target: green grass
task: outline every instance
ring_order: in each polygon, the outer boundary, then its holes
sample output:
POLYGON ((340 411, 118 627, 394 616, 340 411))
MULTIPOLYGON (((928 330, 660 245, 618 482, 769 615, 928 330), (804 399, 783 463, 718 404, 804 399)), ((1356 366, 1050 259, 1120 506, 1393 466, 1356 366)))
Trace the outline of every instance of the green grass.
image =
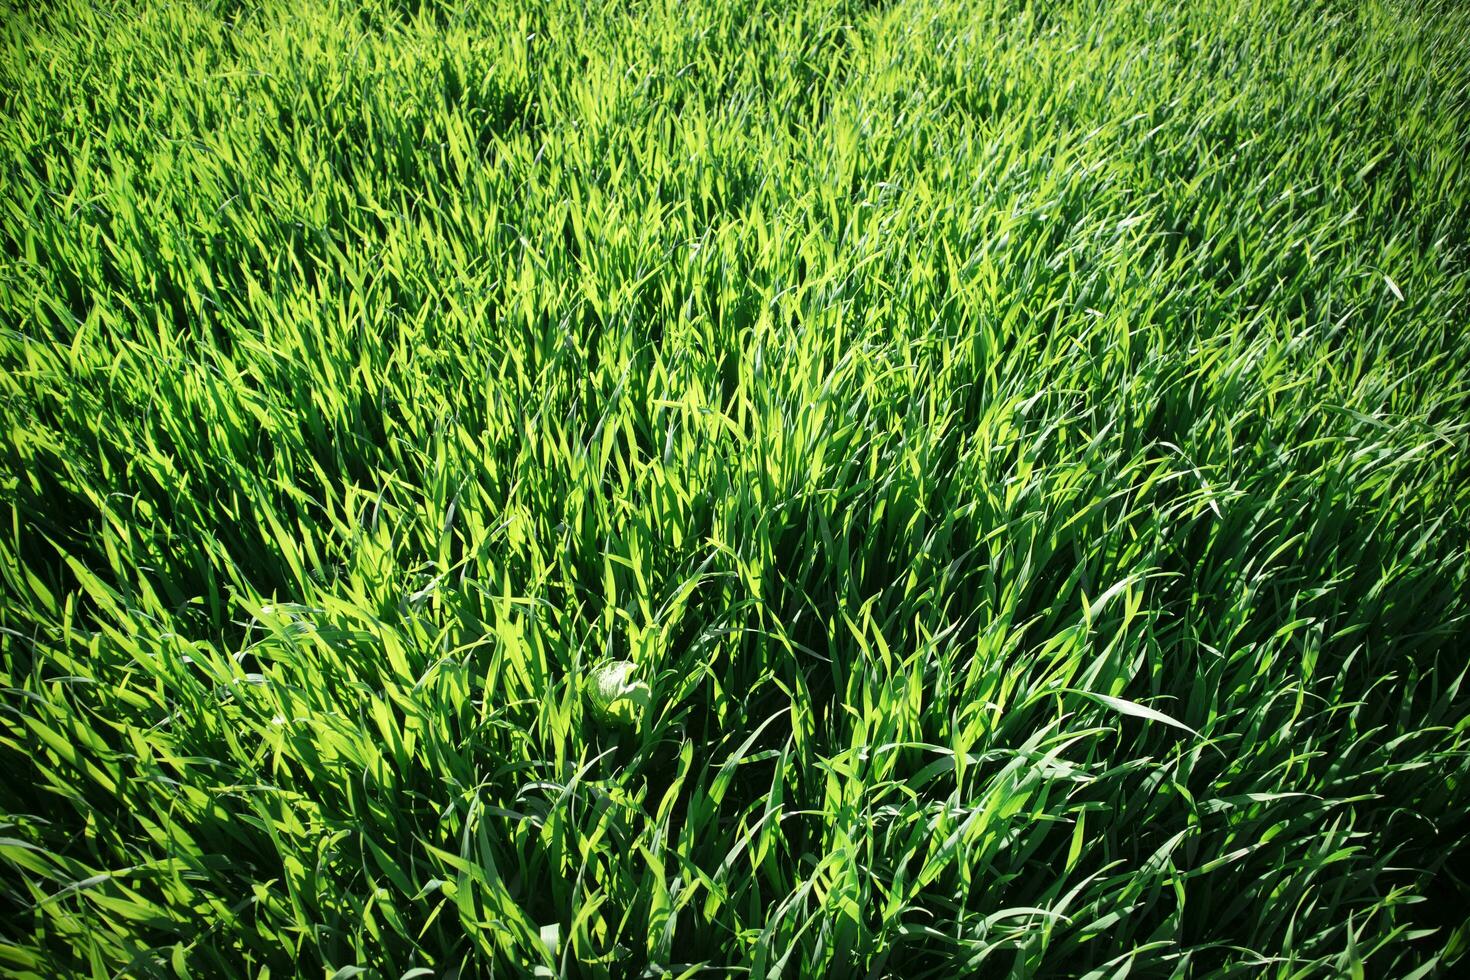
POLYGON ((0 887, 0 972, 20 976, 870 976, 1427 977, 1466 968, 1470 869, 1470 10, 1452 2, 744 2, 244 3, 12 3, 0 15, 0 887))

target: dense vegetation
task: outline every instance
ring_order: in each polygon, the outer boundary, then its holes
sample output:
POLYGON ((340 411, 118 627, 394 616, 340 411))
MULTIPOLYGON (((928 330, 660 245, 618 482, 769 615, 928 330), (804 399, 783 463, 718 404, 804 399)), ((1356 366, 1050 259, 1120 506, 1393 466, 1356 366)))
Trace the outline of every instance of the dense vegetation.
POLYGON ((11 2, 0 57, 0 687, 0 972, 41 976, 1074 976, 1425 977, 1464 968, 1470 901, 1470 431, 1470 14, 1455 2, 763 0, 231 3, 11 2))

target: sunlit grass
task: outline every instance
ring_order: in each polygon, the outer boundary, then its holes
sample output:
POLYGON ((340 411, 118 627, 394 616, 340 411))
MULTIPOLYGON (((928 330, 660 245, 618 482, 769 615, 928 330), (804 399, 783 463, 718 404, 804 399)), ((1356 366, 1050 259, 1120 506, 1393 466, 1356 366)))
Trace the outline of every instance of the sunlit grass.
POLYGON ((18 976, 1117 976, 1424 977, 1464 970, 1470 822, 1470 647, 1469 17, 1458 3, 1140 2, 491 2, 265 3, 69 1, 0 15, 0 571, 1 971, 18 976))

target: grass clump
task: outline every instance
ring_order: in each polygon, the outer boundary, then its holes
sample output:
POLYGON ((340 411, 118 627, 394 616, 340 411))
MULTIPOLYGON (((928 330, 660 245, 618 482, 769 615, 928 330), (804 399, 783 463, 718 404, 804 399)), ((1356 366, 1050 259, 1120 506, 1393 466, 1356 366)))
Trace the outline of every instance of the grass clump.
POLYGON ((0 880, 7 895, 0 968, 16 976, 1193 976, 1448 976, 1465 966, 1470 776, 1465 647, 1470 599, 1470 343, 1466 329, 1470 17, 1457 5, 1216 0, 1179 3, 910 0, 265 3, 65 0, 0 17, 0 517, 0 880))

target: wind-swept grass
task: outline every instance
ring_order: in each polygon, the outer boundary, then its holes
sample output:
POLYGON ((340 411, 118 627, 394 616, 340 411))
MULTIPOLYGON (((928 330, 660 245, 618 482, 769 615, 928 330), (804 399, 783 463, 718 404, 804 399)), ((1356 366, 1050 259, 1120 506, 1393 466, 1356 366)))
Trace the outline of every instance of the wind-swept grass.
POLYGON ((1427 977, 1464 969, 1470 901, 1470 435, 1470 18, 1458 3, 1190 0, 1181 4, 924 0, 267 3, 65 0, 0 16, 0 547, 1 971, 20 976, 1114 976, 1427 977))

